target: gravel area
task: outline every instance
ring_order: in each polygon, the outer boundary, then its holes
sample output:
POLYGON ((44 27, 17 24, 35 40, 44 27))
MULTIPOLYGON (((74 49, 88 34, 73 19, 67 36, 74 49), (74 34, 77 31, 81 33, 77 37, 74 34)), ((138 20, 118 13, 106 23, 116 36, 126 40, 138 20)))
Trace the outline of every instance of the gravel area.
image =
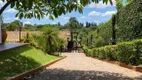
POLYGON ((33 78, 29 79, 30 80, 142 80, 142 73, 138 72, 122 67, 118 66, 114 64, 112 64, 95 59, 87 57, 82 53, 63 53, 62 56, 66 56, 68 57, 46 68, 47 69, 41 72, 33 78))

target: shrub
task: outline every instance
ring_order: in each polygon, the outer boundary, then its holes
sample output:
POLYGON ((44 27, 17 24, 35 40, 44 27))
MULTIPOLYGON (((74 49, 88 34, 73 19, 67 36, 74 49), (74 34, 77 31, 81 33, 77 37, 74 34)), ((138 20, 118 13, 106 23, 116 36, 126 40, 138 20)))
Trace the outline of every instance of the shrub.
POLYGON ((142 39, 136 39, 138 40, 134 40, 130 42, 123 42, 119 43, 116 45, 111 45, 97 48, 89 49, 87 47, 83 47, 83 49, 87 56, 97 57, 97 58, 109 60, 113 60, 122 62, 128 64, 133 65, 137 65, 142 64, 142 39))
POLYGON ((28 34, 24 37, 23 42, 28 43, 29 43, 33 46, 36 46, 37 44, 33 36, 34 35, 32 35, 28 33, 26 33, 28 34))
POLYGON ((136 56, 136 64, 142 64, 142 39, 136 39, 138 40, 134 40, 133 43, 136 45, 134 46, 136 50, 135 58, 136 56))
POLYGON ((117 60, 116 51, 116 46, 110 45, 112 46, 105 46, 104 51, 106 55, 106 59, 111 60, 117 60))
POLYGON ((54 52, 53 55, 56 56, 60 56, 60 53, 58 52, 54 52))
POLYGON ((36 46, 42 50, 42 51, 46 51, 46 41, 44 37, 40 35, 33 35, 34 39, 37 44, 36 46))
POLYGON ((93 56, 93 50, 88 48, 89 47, 85 46, 83 48, 84 52, 86 55, 87 56, 93 56))
POLYGON ((67 44, 66 41, 58 36, 58 30, 54 28, 50 28, 47 26, 43 26, 45 27, 41 28, 42 33, 43 31, 42 35, 31 35, 27 33, 27 35, 24 39, 24 42, 28 42, 29 43, 37 48, 38 48, 45 52, 49 54, 53 54, 54 56, 54 52, 63 51, 64 51, 64 46, 67 44))
POLYGON ((117 52, 118 56, 117 54, 118 61, 124 62, 124 63, 128 64, 132 61, 130 60, 135 58, 135 56, 136 52, 135 54, 136 49, 134 48, 134 44, 131 42, 123 42, 125 43, 118 44, 117 47, 117 52))
POLYGON ((116 46, 104 46, 106 47, 94 48, 92 54, 93 57, 97 57, 103 59, 112 60, 116 60, 115 47, 116 46))

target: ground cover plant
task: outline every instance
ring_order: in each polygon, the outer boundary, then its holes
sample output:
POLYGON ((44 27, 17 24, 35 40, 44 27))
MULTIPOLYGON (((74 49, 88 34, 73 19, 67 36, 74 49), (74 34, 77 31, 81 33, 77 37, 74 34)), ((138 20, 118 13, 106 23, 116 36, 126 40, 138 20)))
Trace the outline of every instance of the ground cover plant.
POLYGON ((59 57, 54 56, 44 53, 44 52, 29 45, 25 45, 27 46, 20 47, 15 49, 9 50, 5 52, 2 52, 0 55, 0 80, 4 80, 2 79, 6 78, 10 76, 13 76, 28 70, 35 68, 48 63, 49 62, 59 58, 59 57))

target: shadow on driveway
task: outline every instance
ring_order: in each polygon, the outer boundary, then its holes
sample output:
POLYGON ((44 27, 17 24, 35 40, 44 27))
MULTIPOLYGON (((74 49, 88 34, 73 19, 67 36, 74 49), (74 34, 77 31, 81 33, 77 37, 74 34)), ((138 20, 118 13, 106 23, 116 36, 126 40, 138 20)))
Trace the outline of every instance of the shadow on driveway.
POLYGON ((48 69, 46 70, 41 72, 37 75, 35 75, 35 77, 28 79, 26 80, 142 80, 142 76, 133 79, 128 77, 122 76, 121 74, 115 73, 106 72, 96 71, 86 71, 72 70, 56 69, 48 69))

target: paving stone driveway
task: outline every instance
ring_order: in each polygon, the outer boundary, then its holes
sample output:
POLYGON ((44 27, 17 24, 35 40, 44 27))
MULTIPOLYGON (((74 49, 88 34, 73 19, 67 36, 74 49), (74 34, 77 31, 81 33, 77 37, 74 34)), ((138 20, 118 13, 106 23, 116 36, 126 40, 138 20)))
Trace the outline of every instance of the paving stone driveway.
POLYGON ((132 70, 125 68, 112 64, 95 59, 94 59, 87 57, 82 53, 65 53, 61 54, 64 56, 64 55, 68 57, 46 68, 47 69, 43 71, 39 74, 34 77, 34 78, 28 80, 142 80, 142 73, 138 72, 136 72, 132 70))

